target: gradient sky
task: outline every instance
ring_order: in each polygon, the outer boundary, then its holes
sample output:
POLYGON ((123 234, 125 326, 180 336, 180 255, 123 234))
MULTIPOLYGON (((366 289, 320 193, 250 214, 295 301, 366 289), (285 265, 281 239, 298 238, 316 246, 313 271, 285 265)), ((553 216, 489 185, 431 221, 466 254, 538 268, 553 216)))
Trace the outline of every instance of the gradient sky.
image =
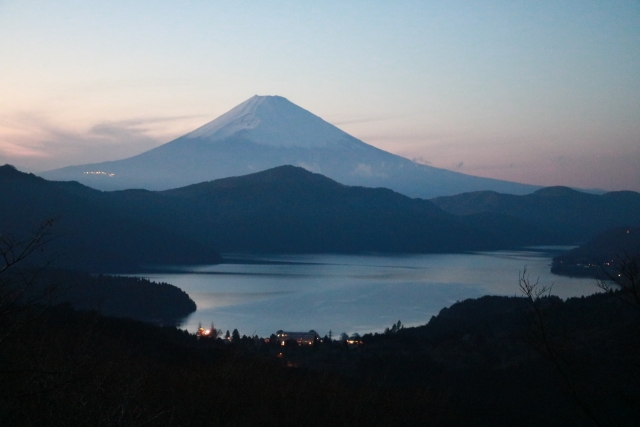
POLYGON ((69 165, 125 158, 164 143, 211 120, 255 94, 281 95, 371 145, 430 165, 476 175, 536 184, 640 191, 640 2, 636 1, 369 1, 279 2, 209 1, 0 1, 0 164, 11 163, 23 170, 36 172, 69 165))

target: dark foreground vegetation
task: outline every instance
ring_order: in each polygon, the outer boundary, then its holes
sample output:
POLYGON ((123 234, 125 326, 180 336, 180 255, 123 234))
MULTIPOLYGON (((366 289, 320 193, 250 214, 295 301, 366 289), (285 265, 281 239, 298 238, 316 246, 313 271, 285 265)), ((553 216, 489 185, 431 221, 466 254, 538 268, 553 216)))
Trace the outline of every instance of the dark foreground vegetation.
POLYGON ((549 426, 637 426, 640 421, 638 401, 640 380, 640 305, 620 291, 563 301, 549 295, 523 278, 524 297, 487 297, 459 302, 443 310, 425 326, 404 329, 399 323, 385 333, 355 337, 356 343, 318 339, 313 345, 300 345, 288 340, 283 347, 277 341, 236 335, 233 340, 198 337, 178 329, 75 311, 66 306, 8 304, 5 292, 0 309, 0 425, 21 426, 141 426, 358 426, 484 426, 488 425, 549 426))
POLYGON ((266 346, 257 346, 254 341, 226 344, 221 341, 203 342, 181 330, 57 309, 48 309, 43 312, 24 311, 21 315, 29 317, 0 346, 0 424, 13 426, 136 425, 180 426, 331 425, 423 425, 449 417, 440 397, 423 389, 381 388, 377 385, 345 378, 330 372, 315 372, 287 367, 283 360, 271 356, 266 346))
POLYGON ((321 372, 338 372, 346 378, 377 385, 381 388, 428 391, 438 396, 447 416, 439 422, 443 425, 479 426, 495 425, 522 426, 635 426, 640 422, 640 408, 637 403, 640 389, 640 310, 628 300, 621 299, 621 294, 606 293, 563 301, 555 297, 486 297, 460 302, 444 309, 425 326, 403 329, 380 335, 366 335, 361 338, 362 345, 346 346, 340 352, 333 343, 329 350, 317 351, 301 348, 285 349, 284 355, 293 365, 321 372))
POLYGON ((76 271, 53 268, 43 262, 45 250, 55 237, 52 233, 53 221, 49 220, 34 230, 31 236, 25 239, 20 239, 10 234, 0 234, 0 308, 10 308, 14 306, 36 306, 45 307, 65 304, 78 310, 91 311, 107 316, 122 317, 163 325, 177 325, 187 316, 196 310, 196 304, 183 290, 166 283, 157 283, 141 278, 90 274, 76 271))

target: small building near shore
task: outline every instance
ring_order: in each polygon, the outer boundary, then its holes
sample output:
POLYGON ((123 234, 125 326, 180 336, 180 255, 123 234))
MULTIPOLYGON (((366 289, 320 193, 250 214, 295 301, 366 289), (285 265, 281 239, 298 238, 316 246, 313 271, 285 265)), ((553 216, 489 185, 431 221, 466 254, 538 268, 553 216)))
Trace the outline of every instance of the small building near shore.
POLYGON ((286 341, 290 340, 294 340, 300 345, 312 345, 316 339, 319 339, 319 335, 313 330, 306 332, 286 332, 281 330, 276 333, 277 340, 280 342, 280 345, 284 346, 286 341))

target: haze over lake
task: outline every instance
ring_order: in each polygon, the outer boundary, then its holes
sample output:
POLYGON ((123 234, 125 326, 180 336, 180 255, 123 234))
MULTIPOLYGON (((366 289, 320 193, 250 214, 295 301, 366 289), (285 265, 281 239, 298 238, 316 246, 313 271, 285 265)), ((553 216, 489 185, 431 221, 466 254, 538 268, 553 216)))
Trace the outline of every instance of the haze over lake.
POLYGON ((541 285, 553 285, 552 294, 564 298, 591 294, 598 291, 595 280, 572 278, 553 275, 549 271, 553 248, 536 248, 528 250, 488 252, 465 254, 380 255, 227 255, 231 263, 196 267, 158 273, 140 275, 155 281, 171 283, 186 291, 197 304, 198 310, 185 320, 183 327, 194 333, 200 321, 206 327, 213 321, 217 329, 238 329, 241 334, 267 336, 279 330, 307 331, 314 328, 322 337, 331 330, 335 337, 342 332, 353 333, 380 332, 398 320, 409 326, 422 325, 442 309, 460 300, 488 295, 519 295, 518 276, 526 265, 532 281, 539 279, 541 285))

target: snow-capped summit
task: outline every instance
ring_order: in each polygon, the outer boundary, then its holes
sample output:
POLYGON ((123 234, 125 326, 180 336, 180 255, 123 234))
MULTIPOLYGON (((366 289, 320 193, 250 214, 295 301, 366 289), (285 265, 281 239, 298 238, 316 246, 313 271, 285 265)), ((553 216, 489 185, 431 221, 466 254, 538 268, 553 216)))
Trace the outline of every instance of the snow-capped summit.
POLYGON ((279 96, 261 96, 255 95, 216 119, 185 135, 187 139, 198 138, 212 141, 219 141, 241 132, 244 138, 256 143, 276 147, 328 148, 333 149, 359 145, 363 143, 308 111, 279 96))
POLYGON ((471 176, 415 163, 407 159, 384 151, 360 141, 308 111, 279 96, 254 96, 214 120, 187 134, 163 145, 133 157, 117 161, 68 167, 44 173, 42 177, 55 180, 74 180, 98 189, 109 190, 136 188, 163 190, 215 179, 252 173, 287 164, 302 167, 329 177, 343 184, 389 188, 412 197, 428 198, 471 191, 492 190, 505 193, 524 194, 537 190, 534 186, 471 176))

